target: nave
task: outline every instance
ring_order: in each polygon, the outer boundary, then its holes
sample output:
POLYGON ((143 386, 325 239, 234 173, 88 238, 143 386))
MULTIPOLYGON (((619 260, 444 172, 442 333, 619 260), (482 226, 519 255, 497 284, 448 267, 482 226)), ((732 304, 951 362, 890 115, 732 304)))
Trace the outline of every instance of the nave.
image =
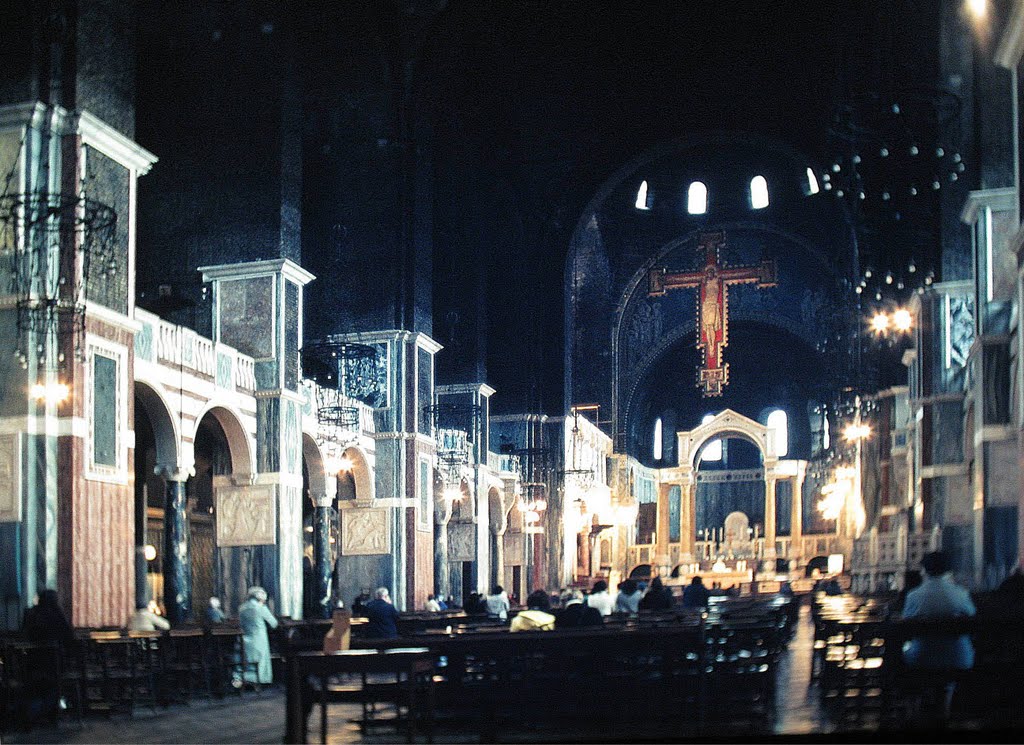
MULTIPOLYGON (((723 674, 704 679, 704 695, 722 702, 708 701, 703 728, 693 729, 693 714, 682 701, 675 710, 661 701, 658 712, 639 722, 625 716, 619 726, 604 717, 552 724, 537 720, 531 708, 510 705, 522 692, 510 690, 500 730, 485 737, 472 729, 456 728, 440 719, 433 739, 437 742, 526 742, 712 740, 762 742, 773 738, 782 741, 848 741, 889 736, 912 741, 999 741, 1013 738, 1013 730, 1004 728, 1020 716, 998 706, 991 691, 993 640, 980 641, 976 676, 961 683, 948 727, 940 731, 924 727, 912 720, 915 692, 891 679, 892 658, 883 646, 894 637, 886 623, 887 601, 847 594, 831 598, 821 593, 805 598, 793 616, 792 633, 777 658, 769 663, 773 678, 771 706, 747 706, 736 688, 722 689, 723 674)), ((58 728, 5 733, 5 743, 163 742, 228 743, 280 743, 286 728, 286 693, 281 682, 263 689, 221 699, 193 699, 188 705, 165 708, 137 707, 130 718, 120 714, 105 718, 88 717, 82 724, 63 718, 58 728)), ((361 729, 362 708, 356 703, 333 703, 328 709, 326 743, 384 743, 404 740, 404 733, 389 726, 361 729)), ((709 623, 700 643, 713 640, 707 660, 732 657, 759 654, 751 645, 726 643, 737 634, 716 632, 709 623)), ((751 602, 746 598, 711 603, 710 619, 731 617, 733 630, 749 624, 751 602)), ((322 741, 317 708, 308 719, 307 742, 322 741)), ((622 677, 608 675, 608 688, 620 690, 624 701, 633 695, 621 688, 622 677)), ((1013 679, 1004 677, 1003 704, 1012 698, 1013 679)), ((1005 636, 1000 643, 1020 637, 1019 624, 1012 624, 1016 637, 1005 636)), ((473 632, 467 627, 467 634, 494 635, 483 627, 473 632)), ((569 632, 542 634, 548 642, 569 632)), ((647 618, 647 624, 666 624, 666 619, 647 618)), ((584 690, 566 693, 566 697, 586 695, 584 690)), ((993 603, 986 617, 999 610, 993 603)), ((352 646, 364 646, 356 635, 352 646)), ((593 691, 597 699, 609 692, 593 691)), ((382 706, 381 718, 390 713, 382 706)))

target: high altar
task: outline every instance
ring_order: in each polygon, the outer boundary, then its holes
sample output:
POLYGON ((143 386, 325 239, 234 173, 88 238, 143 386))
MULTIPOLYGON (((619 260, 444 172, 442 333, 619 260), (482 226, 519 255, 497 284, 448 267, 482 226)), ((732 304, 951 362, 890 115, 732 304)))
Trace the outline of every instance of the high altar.
POLYGON ((766 426, 727 408, 707 422, 690 431, 678 432, 678 466, 658 470, 657 527, 650 557, 652 571, 668 579, 675 568, 676 577, 687 579, 699 573, 710 587, 711 581, 721 581, 723 587, 738 582, 750 582, 760 565, 770 567, 773 577, 775 560, 781 558, 800 566, 807 557, 803 556, 802 523, 802 490, 808 462, 794 459, 785 460, 777 458, 773 432, 766 426), (724 437, 738 437, 753 443, 761 452, 765 485, 764 537, 751 540, 745 524, 739 534, 734 526, 727 542, 723 534, 717 542, 698 541, 696 523, 697 463, 701 448, 710 441, 724 437), (782 542, 777 539, 776 486, 779 481, 790 481, 790 536, 782 542), (674 531, 670 531, 670 499, 673 492, 679 495, 678 542, 669 540, 674 531), (716 573, 714 565, 718 559, 729 562, 718 566, 716 573), (738 569, 736 561, 746 562, 738 569))

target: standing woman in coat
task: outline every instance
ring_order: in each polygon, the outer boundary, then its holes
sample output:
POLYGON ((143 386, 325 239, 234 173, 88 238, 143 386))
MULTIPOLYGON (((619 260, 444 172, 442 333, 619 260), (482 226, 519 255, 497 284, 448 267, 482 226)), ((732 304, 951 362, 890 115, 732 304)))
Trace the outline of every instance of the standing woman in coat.
POLYGON ((250 683, 268 684, 272 682, 273 676, 267 627, 276 628, 279 624, 272 612, 266 607, 267 593, 262 587, 255 586, 249 589, 246 600, 239 608, 239 621, 243 635, 246 668, 243 673, 245 682, 250 683), (254 663, 256 670, 252 670, 254 663))

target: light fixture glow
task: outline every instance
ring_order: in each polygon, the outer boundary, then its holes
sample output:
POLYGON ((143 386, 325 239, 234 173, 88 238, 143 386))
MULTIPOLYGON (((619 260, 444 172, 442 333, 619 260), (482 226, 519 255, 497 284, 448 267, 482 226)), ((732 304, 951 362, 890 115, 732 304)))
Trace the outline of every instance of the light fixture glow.
POLYGON ((452 502, 461 500, 462 496, 461 490, 453 487, 450 487, 445 489, 443 493, 443 497, 447 500, 452 502))
POLYGON ((871 428, 869 425, 861 423, 862 424, 851 424, 844 428, 843 433, 844 438, 848 441, 855 441, 869 438, 871 434, 871 428))
POLYGON ((152 561, 156 559, 157 553, 155 546, 151 544, 146 544, 144 547, 144 556, 147 561, 152 561))
POLYGON ((912 315, 909 310, 900 308, 896 310, 892 315, 892 324, 897 332, 905 333, 911 330, 913 323, 912 315))
POLYGON ((349 458, 344 456, 338 460, 338 472, 348 472, 352 470, 354 466, 354 462, 349 458))
POLYGON ((60 403, 66 400, 70 393, 70 389, 65 383, 57 383, 39 384, 39 383, 32 385, 30 391, 31 397, 37 400, 53 403, 60 403))
POLYGON ((988 6, 987 0, 967 0, 966 4, 968 9, 972 16, 979 20, 984 18, 987 14, 988 6))
POLYGON ((889 328, 890 324, 890 320, 888 315, 884 313, 877 313, 870 319, 870 325, 873 332, 880 334, 885 333, 889 328))

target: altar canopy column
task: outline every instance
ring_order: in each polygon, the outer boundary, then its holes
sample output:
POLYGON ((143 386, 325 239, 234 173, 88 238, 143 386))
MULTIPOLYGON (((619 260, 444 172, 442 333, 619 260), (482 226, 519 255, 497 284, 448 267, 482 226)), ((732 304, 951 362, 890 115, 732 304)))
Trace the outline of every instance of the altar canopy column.
POLYGON ((314 500, 314 534, 313 538, 316 599, 315 605, 322 618, 329 618, 331 614, 330 600, 333 569, 331 558, 330 534, 332 505, 333 499, 326 495, 318 495, 314 500))
POLYGON ((170 624, 175 625, 187 622, 192 617, 192 575, 190 541, 190 531, 187 513, 187 503, 185 483, 189 475, 187 471, 175 469, 165 472, 166 487, 165 496, 163 570, 165 611, 170 624))
POLYGON ((792 496, 791 509, 791 544, 790 559, 795 560, 797 564, 801 563, 803 557, 802 544, 802 502, 803 468, 793 480, 791 492, 792 496))
POLYGON ((680 551, 682 563, 690 563, 694 560, 695 548, 695 519, 696 485, 693 474, 689 474, 681 484, 681 544, 680 551))
POLYGON ((654 564, 659 568, 659 572, 667 574, 670 569, 669 548, 669 505, 670 493, 672 484, 662 482, 658 487, 658 495, 656 529, 656 538, 654 564))
POLYGON ((776 553, 776 477, 766 473, 765 490, 765 545, 764 554, 766 558, 774 560, 776 553))

